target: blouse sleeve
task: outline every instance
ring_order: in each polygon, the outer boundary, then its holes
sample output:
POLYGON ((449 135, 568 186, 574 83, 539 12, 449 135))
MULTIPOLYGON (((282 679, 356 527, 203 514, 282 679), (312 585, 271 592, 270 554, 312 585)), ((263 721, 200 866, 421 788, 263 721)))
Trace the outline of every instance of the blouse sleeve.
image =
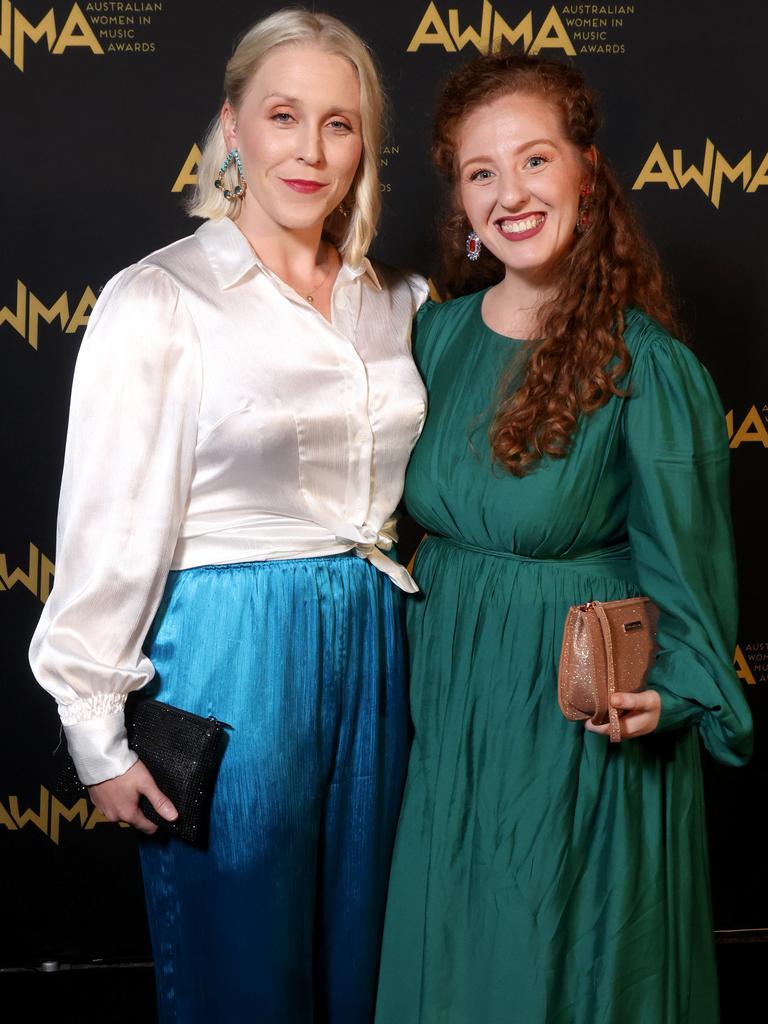
POLYGON ((55 582, 30 647, 30 663, 38 681, 57 701, 70 751, 83 784, 94 784, 124 773, 137 759, 127 744, 123 710, 127 694, 145 685, 155 672, 141 648, 164 589, 191 481, 202 380, 199 341, 174 283, 162 270, 145 265, 129 268, 110 281, 95 306, 78 356, 73 385, 57 530, 55 582))
POLYGON ((630 475, 629 536, 641 592, 648 595, 660 608, 658 639, 659 653, 647 685, 661 696, 660 731, 697 724, 707 749, 717 760, 730 765, 742 764, 750 757, 752 740, 750 711, 733 666, 737 625, 737 582, 729 503, 729 451, 723 410, 712 379, 688 348, 658 330, 639 350, 633 368, 625 424, 630 475))
POLYGON ((427 302, 429 294, 429 285, 426 279, 422 275, 415 273, 408 273, 406 277, 411 295, 412 301, 412 314, 418 319, 422 310, 427 302))

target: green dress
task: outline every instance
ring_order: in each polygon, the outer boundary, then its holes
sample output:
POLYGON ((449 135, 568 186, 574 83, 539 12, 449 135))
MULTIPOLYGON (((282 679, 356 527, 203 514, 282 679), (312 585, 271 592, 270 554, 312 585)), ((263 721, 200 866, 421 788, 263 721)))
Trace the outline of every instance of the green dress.
POLYGON ((409 511, 427 530, 413 573, 424 595, 409 602, 414 741, 394 857, 383 948, 377 1024, 705 1024, 719 1020, 699 741, 723 764, 742 764, 751 754, 751 718, 731 661, 736 641, 736 586, 728 491, 728 447, 723 412, 712 380, 693 354, 642 313, 627 314, 626 342, 632 358, 628 398, 615 397, 579 424, 568 458, 545 461, 528 477, 517 479, 491 463, 487 431, 500 373, 519 343, 497 334, 483 323, 480 293, 421 310, 416 329, 415 356, 429 390, 429 415, 407 473, 406 500, 409 511), (648 594, 660 606, 659 656, 648 683, 662 695, 662 719, 655 735, 614 745, 562 716, 557 702, 556 679, 564 621, 570 604, 648 594))

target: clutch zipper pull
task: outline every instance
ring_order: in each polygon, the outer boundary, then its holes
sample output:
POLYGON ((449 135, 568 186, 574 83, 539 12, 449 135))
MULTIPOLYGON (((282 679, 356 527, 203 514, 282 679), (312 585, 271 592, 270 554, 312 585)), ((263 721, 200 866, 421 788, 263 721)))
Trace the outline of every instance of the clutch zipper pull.
POLYGON ((215 718, 211 713, 206 717, 210 721, 220 725, 225 728, 230 729, 234 731, 234 727, 227 723, 215 718))

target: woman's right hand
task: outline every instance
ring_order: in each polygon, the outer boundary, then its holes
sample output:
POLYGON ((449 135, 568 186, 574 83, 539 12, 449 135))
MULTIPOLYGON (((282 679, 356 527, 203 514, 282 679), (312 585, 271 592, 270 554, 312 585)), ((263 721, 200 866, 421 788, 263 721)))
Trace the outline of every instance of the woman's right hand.
POLYGON ((169 821, 175 820, 178 816, 178 812, 168 797, 161 792, 146 766, 139 760, 130 767, 123 775, 88 787, 92 802, 103 815, 111 822, 123 821, 150 835, 157 831, 158 826, 147 819, 139 808, 139 796, 144 795, 160 816, 169 821))

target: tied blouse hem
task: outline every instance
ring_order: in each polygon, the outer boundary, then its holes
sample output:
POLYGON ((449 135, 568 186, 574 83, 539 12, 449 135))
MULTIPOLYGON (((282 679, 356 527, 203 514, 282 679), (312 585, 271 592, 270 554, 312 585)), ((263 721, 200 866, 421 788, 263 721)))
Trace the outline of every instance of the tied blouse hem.
POLYGON ((259 524, 250 530, 246 527, 235 532, 213 533, 180 539, 170 565, 171 570, 176 571, 212 565, 236 564, 257 561, 328 557, 350 552, 369 561, 380 571, 390 578, 397 587, 407 593, 418 593, 418 587, 406 568, 384 554, 392 551, 397 539, 396 516, 389 518, 378 531, 366 524, 346 531, 352 536, 333 536, 316 524, 307 522, 300 524, 304 536, 299 536, 295 519, 271 516, 265 524, 259 524), (285 539, 287 531, 292 531, 289 540, 285 539))

